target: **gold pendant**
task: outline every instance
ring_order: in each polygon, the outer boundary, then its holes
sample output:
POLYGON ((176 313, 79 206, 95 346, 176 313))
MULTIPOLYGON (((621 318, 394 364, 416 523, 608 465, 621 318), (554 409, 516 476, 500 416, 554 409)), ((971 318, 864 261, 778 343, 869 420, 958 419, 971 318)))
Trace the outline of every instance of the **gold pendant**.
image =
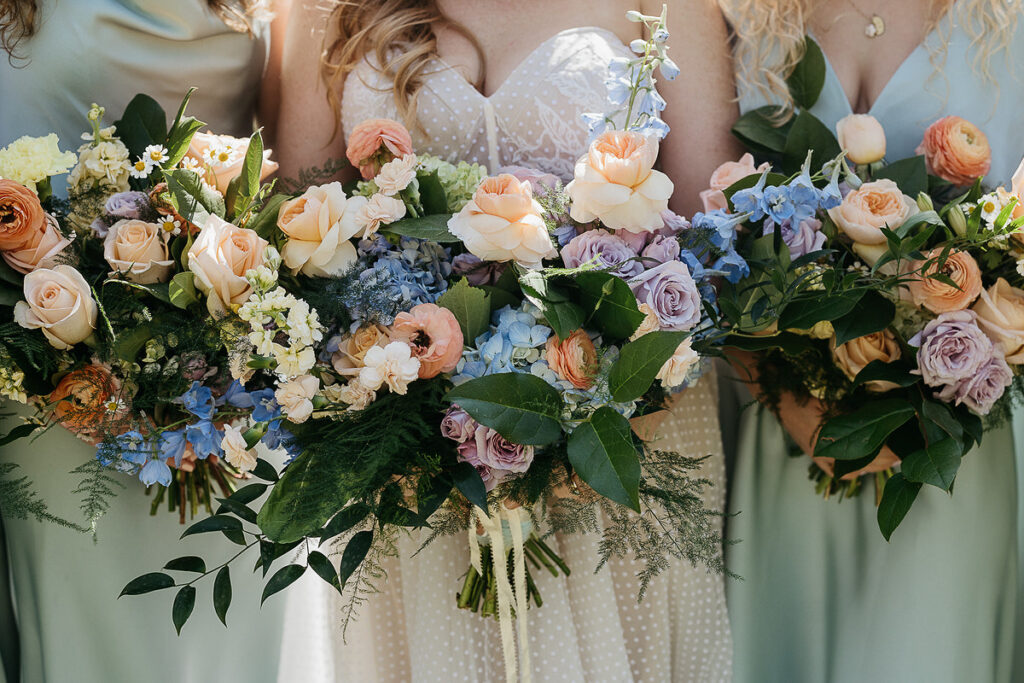
POLYGON ((871 22, 865 29, 865 35, 870 38, 876 38, 882 36, 885 31, 885 24, 883 19, 879 15, 875 14, 871 18, 871 22))

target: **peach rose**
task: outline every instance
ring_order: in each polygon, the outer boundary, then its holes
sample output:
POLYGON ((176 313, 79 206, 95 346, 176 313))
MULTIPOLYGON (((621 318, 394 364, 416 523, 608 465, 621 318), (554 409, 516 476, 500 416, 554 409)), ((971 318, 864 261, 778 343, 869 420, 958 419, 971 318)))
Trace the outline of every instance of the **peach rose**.
POLYGON ((424 379, 434 377, 441 373, 454 370, 462 354, 464 342, 463 335, 455 317, 450 310, 429 303, 414 306, 409 312, 398 313, 391 329, 391 340, 406 342, 411 347, 413 355, 420 359, 419 377, 424 379))
POLYGON ((284 264, 295 273, 299 271, 311 276, 327 277, 340 274, 357 259, 356 248, 349 240, 361 230, 357 217, 360 209, 367 203, 367 199, 361 196, 347 197, 339 182, 333 182, 325 185, 310 187, 302 196, 285 202, 279 207, 278 226, 289 238, 281 253, 284 264))
POLYGON ((90 287, 79 271, 69 265, 56 265, 52 269, 38 268, 25 276, 23 286, 25 301, 20 301, 15 305, 14 318, 23 327, 30 329, 40 329, 51 345, 58 349, 68 349, 88 338, 95 328, 99 308, 92 296, 90 287))
POLYGON ((888 179, 865 183, 858 189, 848 193, 839 206, 829 210, 829 215, 839 228, 844 233, 856 242, 864 244, 882 244, 887 241, 880 228, 886 227, 895 229, 902 225, 909 217, 917 212, 918 208, 915 201, 902 193, 896 183, 888 179))
POLYGON ((47 268, 55 265, 57 256, 72 242, 60 232, 56 219, 45 213, 44 231, 35 234, 36 241, 23 247, 1 252, 4 259, 14 270, 24 274, 41 267, 47 268))
POLYGON ((977 315, 977 324, 997 346, 1004 355, 1007 363, 1015 365, 1024 364, 1024 290, 1013 287, 1003 278, 999 278, 988 290, 982 290, 978 299, 972 309, 977 315))
POLYGON ((81 435, 90 435, 99 430, 108 416, 113 413, 109 409, 112 402, 116 402, 120 391, 120 382, 103 366, 93 364, 71 371, 62 378, 48 398, 48 402, 53 408, 53 418, 71 432, 81 435))
MULTIPOLYGON (((230 182, 241 174, 250 140, 226 135, 219 135, 200 131, 193 136, 186 156, 200 163, 200 168, 205 170, 205 179, 208 184, 215 188, 222 194, 226 194, 230 182)), ((263 161, 259 178, 264 179, 277 170, 278 164, 270 159, 272 151, 265 148, 263 155, 263 161)))
POLYGON ((374 324, 360 326, 355 332, 341 341, 338 349, 332 356, 332 365, 338 373, 346 376, 357 375, 359 370, 364 366, 363 360, 367 351, 374 346, 385 346, 389 340, 389 331, 382 326, 374 324))
POLYGON ((628 131, 609 131, 596 138, 585 155, 575 165, 574 180, 566 187, 571 200, 570 215, 576 221, 585 223, 598 219, 608 228, 627 230, 634 233, 652 232, 665 226, 660 212, 667 209, 668 200, 673 192, 673 184, 665 174, 652 168, 658 156, 659 146, 657 139, 628 131))
POLYGON ((838 141, 842 149, 846 151, 848 159, 855 164, 869 164, 879 161, 884 158, 886 151, 886 138, 884 130, 880 123, 872 116, 864 114, 850 114, 837 122, 836 127, 838 141))
POLYGON ((245 277, 246 272, 262 264, 268 242, 258 236, 255 231, 235 226, 211 214, 188 252, 188 268, 195 276, 196 286, 207 295, 207 308, 215 317, 224 314, 229 306, 236 306, 245 302, 251 293, 251 287, 245 277))
POLYGON ((728 209, 728 204, 724 190, 746 177, 752 175, 759 175, 770 168, 770 164, 766 162, 755 168, 752 154, 746 153, 737 162, 729 161, 722 164, 711 175, 708 189, 701 191, 700 196, 705 212, 721 209, 728 209))
POLYGON ((402 124, 390 119, 370 119, 359 124, 350 132, 346 152, 346 156, 352 165, 358 167, 363 178, 370 179, 375 176, 383 164, 397 157, 402 157, 413 152, 410 133, 402 124))
MULTIPOLYGON (((964 251, 951 251, 941 269, 936 261, 932 261, 922 275, 910 280, 908 287, 913 303, 918 306, 923 306, 934 313, 938 314, 966 309, 979 295, 982 289, 981 275, 979 267, 971 255, 964 251), (954 287, 930 276, 938 273, 946 275, 958 287, 954 287)), ((942 248, 937 248, 925 254, 929 260, 937 258, 942 252, 942 248)), ((916 266, 921 267, 920 261, 916 266)))
POLYGON ((0 178, 0 251, 4 252, 24 249, 38 242, 40 236, 46 229, 46 215, 37 196, 33 191, 18 183, 0 178))
POLYGON ((947 116, 938 120, 926 129, 923 140, 915 152, 925 157, 929 172, 954 184, 964 186, 973 184, 977 178, 985 176, 989 172, 991 164, 991 151, 987 138, 983 132, 970 122, 958 116, 947 116))
MULTIPOLYGON (((870 363, 877 360, 887 364, 901 358, 901 349, 895 336, 887 329, 859 337, 837 346, 833 335, 831 346, 837 365, 851 381, 870 363)), ((877 380, 865 383, 865 387, 872 391, 882 392, 897 388, 899 386, 889 381, 877 380)))
POLYGON ((168 233, 158 225, 138 220, 121 220, 111 226, 104 240, 104 257, 114 271, 125 273, 130 281, 142 284, 148 284, 167 281, 172 271, 175 261, 170 257, 167 242, 168 233))
POLYGON ((577 329, 564 341, 558 339, 557 335, 551 335, 546 344, 546 359, 548 364, 560 379, 570 382, 573 386, 579 389, 588 389, 592 386, 597 364, 597 354, 593 343, 587 333, 581 329, 577 329))
POLYGON ((477 189, 469 202, 447 222, 449 231, 463 242, 472 254, 485 261, 503 262, 513 260, 527 268, 539 268, 543 259, 557 256, 542 215, 544 210, 533 197, 530 184, 518 180, 509 173, 486 178, 477 189))
POLYGON ((1019 198, 1024 199, 1024 159, 1020 164, 1012 177, 1011 186, 1011 192, 1015 194, 1019 198))

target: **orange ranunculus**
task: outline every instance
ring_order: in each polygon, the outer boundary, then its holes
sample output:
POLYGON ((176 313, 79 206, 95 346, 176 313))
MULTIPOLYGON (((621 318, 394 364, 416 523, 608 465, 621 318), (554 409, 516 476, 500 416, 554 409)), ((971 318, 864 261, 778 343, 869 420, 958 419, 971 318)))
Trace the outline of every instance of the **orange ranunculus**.
POLYGON ((26 187, 10 180, 0 179, 0 251, 7 251, 25 248, 37 242, 40 234, 46 229, 46 216, 36 194, 26 187))
MULTIPOLYGON (((977 298, 982 289, 981 274, 978 265, 971 255, 964 251, 952 251, 940 269, 938 261, 933 261, 921 275, 911 280, 908 285, 911 297, 915 304, 926 308, 936 314, 964 310, 977 298), (955 283, 956 287, 929 276, 942 273, 955 283)), ((942 251, 940 247, 926 254, 929 260, 938 258, 942 251)))
POLYGON ((578 329, 563 341, 558 339, 557 335, 552 335, 548 340, 546 346, 546 359, 549 365, 559 378, 569 382, 575 387, 581 389, 589 389, 592 385, 597 363, 597 354, 593 342, 583 329, 578 329))
POLYGON ((394 158, 412 153, 412 142, 410 133, 402 124, 390 119, 369 119, 354 127, 349 135, 346 156, 353 165, 358 167, 363 178, 370 179, 375 176, 383 164, 394 158))
POLYGON ((419 377, 424 379, 434 377, 441 373, 454 370, 462 354, 464 341, 462 332, 455 317, 449 310, 430 303, 416 305, 408 312, 399 313, 396 317, 391 329, 391 340, 406 342, 420 362, 419 377))
POLYGON ((957 116, 947 116, 938 120, 926 129, 923 140, 915 152, 925 156, 929 172, 957 185, 965 186, 973 184, 977 178, 985 176, 989 172, 991 164, 991 149, 984 133, 969 121, 957 116))
POLYGON ((105 367, 98 365, 88 365, 71 372, 64 376, 50 395, 49 400, 53 407, 53 418, 71 432, 81 435, 90 435, 99 431, 108 417, 112 415, 111 404, 116 404, 121 387, 119 382, 105 367))

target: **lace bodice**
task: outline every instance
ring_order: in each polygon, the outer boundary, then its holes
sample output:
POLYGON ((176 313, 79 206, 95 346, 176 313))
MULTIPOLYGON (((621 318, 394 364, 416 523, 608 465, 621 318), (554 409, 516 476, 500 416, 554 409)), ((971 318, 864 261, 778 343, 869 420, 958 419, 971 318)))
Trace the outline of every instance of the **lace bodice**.
MULTIPOLYGON (((607 109, 605 80, 610 59, 630 54, 616 34, 596 26, 562 30, 536 47, 491 96, 484 96, 454 69, 438 58, 425 78, 417 100, 417 114, 423 130, 412 130, 414 149, 453 161, 462 160, 486 165, 491 172, 508 165, 528 166, 570 180, 575 161, 586 149, 588 133, 580 118, 582 113, 607 109)), ((342 122, 346 132, 365 119, 384 117, 399 119, 392 91, 386 77, 365 60, 347 78, 343 91, 342 122)))

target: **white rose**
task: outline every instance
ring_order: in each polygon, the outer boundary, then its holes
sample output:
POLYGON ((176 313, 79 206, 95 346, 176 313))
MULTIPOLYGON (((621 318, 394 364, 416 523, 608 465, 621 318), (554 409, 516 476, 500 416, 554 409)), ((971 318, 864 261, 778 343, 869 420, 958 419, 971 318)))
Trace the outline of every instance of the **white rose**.
POLYGON ((312 414, 314 407, 312 401, 318 390, 320 385, 318 378, 310 375, 303 375, 279 386, 275 392, 275 398, 280 405, 290 421, 297 424, 305 422, 312 414))
POLYGON ((89 285, 75 268, 67 265, 58 265, 51 269, 41 268, 25 275, 23 286, 25 301, 20 301, 15 305, 14 318, 23 327, 31 329, 41 329, 50 344, 59 349, 68 349, 89 337, 95 328, 98 312, 97 304, 92 297, 89 285))
POLYGON ((325 185, 310 187, 301 197, 282 203, 278 217, 278 227, 290 238, 281 251, 284 264, 294 273, 300 270, 307 275, 325 277, 340 274, 357 259, 356 249, 349 240, 358 234, 362 228, 357 219, 357 214, 368 199, 358 196, 347 198, 340 183, 334 182, 325 185))
POLYGON ((158 225, 138 220, 121 220, 111 226, 104 241, 104 257, 114 271, 125 273, 132 282, 147 284, 166 281, 170 276, 174 263, 169 254, 167 243, 167 233, 158 225))

